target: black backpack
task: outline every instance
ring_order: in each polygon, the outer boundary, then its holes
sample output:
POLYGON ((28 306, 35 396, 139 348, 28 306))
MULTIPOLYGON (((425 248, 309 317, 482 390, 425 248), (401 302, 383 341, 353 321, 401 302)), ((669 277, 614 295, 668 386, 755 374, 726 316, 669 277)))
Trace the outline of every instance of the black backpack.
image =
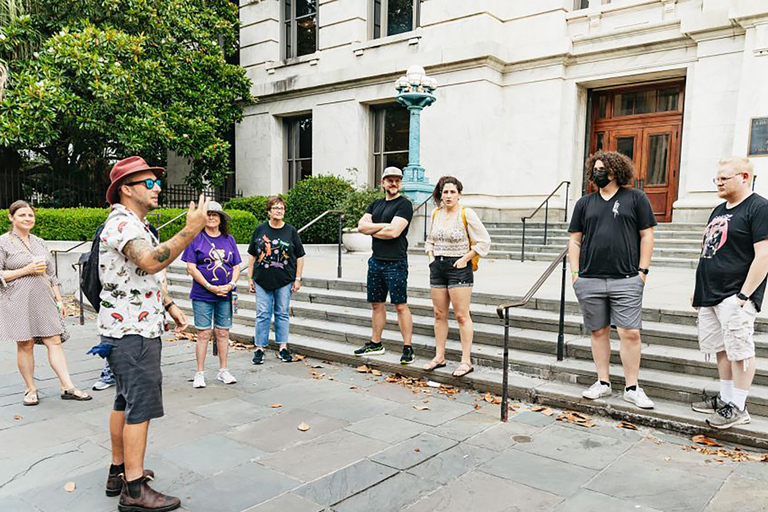
MULTIPOLYGON (((77 263, 81 265, 80 286, 83 294, 97 313, 100 309, 100 294, 102 290, 102 284, 99 277, 99 250, 100 236, 104 228, 104 223, 96 229, 90 252, 83 253, 80 257, 77 263)), ((158 231, 151 225, 148 227, 155 237, 159 239, 158 231)))

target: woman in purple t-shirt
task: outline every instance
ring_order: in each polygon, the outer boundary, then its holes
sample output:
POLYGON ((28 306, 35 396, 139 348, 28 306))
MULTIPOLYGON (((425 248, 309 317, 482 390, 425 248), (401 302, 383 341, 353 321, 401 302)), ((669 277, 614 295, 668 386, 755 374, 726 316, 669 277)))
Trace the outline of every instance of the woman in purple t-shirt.
POLYGON ((236 383, 236 378, 227 370, 227 356, 229 345, 229 331, 232 325, 232 293, 239 277, 241 260, 235 239, 229 234, 228 225, 230 218, 223 210, 219 203, 211 201, 208 206, 208 220, 205 228, 184 251, 181 259, 187 263, 187 270, 194 280, 190 295, 193 304, 194 322, 197 332, 196 356, 197 368, 193 383, 193 388, 202 388, 206 386, 205 382, 204 365, 208 344, 213 334, 212 326, 215 330, 219 361, 218 380, 226 384, 236 383))

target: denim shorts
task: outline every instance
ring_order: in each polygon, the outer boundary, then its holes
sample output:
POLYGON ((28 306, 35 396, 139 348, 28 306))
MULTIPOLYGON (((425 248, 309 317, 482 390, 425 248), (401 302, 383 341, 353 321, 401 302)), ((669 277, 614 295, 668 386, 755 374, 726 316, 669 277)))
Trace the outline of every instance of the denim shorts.
POLYGON ((436 256, 434 261, 429 264, 430 274, 430 287, 435 288, 442 288, 473 287, 473 277, 472 263, 470 262, 463 268, 454 268, 454 264, 460 257, 452 257, 436 256))
POLYGON ((408 260, 402 260, 392 261, 378 260, 372 257, 368 260, 367 287, 367 301, 371 303, 380 303, 385 302, 389 292, 391 304, 400 304, 407 303, 408 260))
POLYGON ((197 300, 193 300, 194 326, 199 330, 208 330, 214 327, 220 329, 230 329, 232 326, 232 307, 231 300, 224 300, 216 302, 209 302, 197 300))

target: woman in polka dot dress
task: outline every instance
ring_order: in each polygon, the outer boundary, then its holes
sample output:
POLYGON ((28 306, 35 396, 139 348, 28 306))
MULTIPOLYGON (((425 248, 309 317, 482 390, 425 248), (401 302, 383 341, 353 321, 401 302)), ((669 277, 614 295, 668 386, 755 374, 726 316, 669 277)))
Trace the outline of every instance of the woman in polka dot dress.
POLYGON ((62 321, 66 314, 50 254, 42 239, 30 233, 35 224, 35 213, 29 204, 23 201, 16 201, 9 207, 9 217, 11 229, 0 237, 0 338, 15 342, 17 346, 17 361, 19 370, 27 388, 23 401, 23 405, 32 406, 39 404, 38 393, 34 379, 34 344, 44 344, 48 351, 49 361, 61 383, 61 398, 65 400, 91 400, 89 395, 75 387, 70 377, 62 344, 68 337, 62 321))

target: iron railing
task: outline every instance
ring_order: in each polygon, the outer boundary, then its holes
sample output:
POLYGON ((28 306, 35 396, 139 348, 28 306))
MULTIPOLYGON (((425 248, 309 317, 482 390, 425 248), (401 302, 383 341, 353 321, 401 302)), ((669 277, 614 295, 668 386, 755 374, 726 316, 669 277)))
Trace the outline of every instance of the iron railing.
POLYGON ((526 305, 541 287, 546 280, 553 274, 557 266, 562 262, 562 269, 559 320, 556 357, 558 361, 562 361, 564 357, 564 331, 565 309, 566 263, 568 248, 567 246, 540 276, 523 298, 518 301, 497 305, 497 314, 504 322, 503 366, 502 387, 501 421, 506 422, 508 418, 508 383, 509 361, 509 309, 526 305))
POLYGON ((204 193, 206 198, 223 204, 234 198, 243 197, 243 192, 239 190, 233 193, 225 191, 223 188, 210 188, 202 190, 198 190, 186 185, 164 185, 160 197, 160 202, 162 207, 175 208, 187 208, 191 201, 197 203, 199 199, 200 194, 204 193))
POLYGON ((534 217, 544 206, 545 210, 545 219, 544 228, 543 245, 547 245, 548 231, 548 205, 551 198, 558 192, 561 187, 565 184, 566 188, 564 204, 564 222, 567 222, 568 218, 568 202, 570 181, 561 181, 555 188, 539 206, 530 214, 521 218, 522 224, 521 262, 525 262, 526 225, 526 221, 534 217))
POLYGON ((415 217, 416 213, 423 207, 423 217, 424 221, 423 232, 423 241, 425 242, 427 238, 427 232, 428 210, 427 203, 433 198, 430 196, 414 208, 413 213, 415 217))
POLYGON ((339 215, 338 224, 338 229, 337 252, 338 256, 337 269, 337 278, 342 279, 342 242, 344 211, 342 210, 327 210, 319 215, 311 221, 299 229, 298 230, 299 234, 329 214, 335 214, 339 215))

